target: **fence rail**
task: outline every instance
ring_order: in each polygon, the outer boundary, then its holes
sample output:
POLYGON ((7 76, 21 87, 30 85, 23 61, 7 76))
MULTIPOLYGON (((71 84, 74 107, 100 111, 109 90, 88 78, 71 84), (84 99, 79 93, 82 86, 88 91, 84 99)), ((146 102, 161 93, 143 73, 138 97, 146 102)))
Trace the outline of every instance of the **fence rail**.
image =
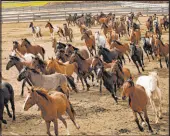
POLYGON ((107 14, 111 12, 117 16, 128 14, 130 12, 135 12, 135 13, 140 11, 145 15, 152 15, 156 13, 158 15, 170 14, 169 13, 169 7, 160 7, 136 8, 129 7, 115 8, 103 8, 97 7, 99 8, 87 9, 76 9, 75 11, 71 10, 63 10, 57 11, 57 12, 52 10, 47 11, 31 12, 27 12, 21 13, 23 12, 17 13, 7 13, 9 12, 0 15, 2 15, 1 20, 2 23, 22 22, 39 21, 44 21, 61 20, 65 20, 66 16, 68 16, 68 14, 72 14, 76 13, 79 15, 83 13, 92 13, 92 15, 99 14, 101 11, 107 14))

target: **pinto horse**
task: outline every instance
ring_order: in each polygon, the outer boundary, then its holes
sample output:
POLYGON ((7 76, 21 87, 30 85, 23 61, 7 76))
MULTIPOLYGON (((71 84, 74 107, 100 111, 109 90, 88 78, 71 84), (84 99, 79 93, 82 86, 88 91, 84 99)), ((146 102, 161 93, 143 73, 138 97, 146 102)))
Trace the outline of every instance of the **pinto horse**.
POLYGON ((25 47, 27 52, 27 53, 31 53, 35 55, 36 55, 40 54, 44 60, 45 51, 46 50, 42 47, 38 45, 33 45, 25 38, 26 39, 22 39, 21 47, 25 47))
POLYGON ((148 125, 149 131, 152 132, 153 132, 153 131, 150 125, 149 120, 147 113, 147 108, 148 98, 144 87, 140 85, 134 85, 133 81, 131 80, 133 79, 128 79, 123 85, 122 99, 125 100, 127 96, 128 98, 129 96, 129 105, 133 111, 133 113, 135 117, 135 121, 138 126, 138 127, 140 131, 144 131, 143 126, 145 124, 144 121, 143 116, 142 118, 141 112, 144 112, 144 117, 148 125), (138 113, 142 121, 142 127, 139 123, 139 121, 137 117, 137 113, 138 113))
POLYGON ((95 39, 96 38, 92 35, 90 35, 86 32, 84 32, 81 38, 82 41, 84 38, 85 42, 85 43, 89 52, 90 52, 90 55, 93 56, 94 55, 93 52, 94 49, 96 55, 95 39))
POLYGON ((42 37, 41 30, 40 27, 36 26, 33 25, 33 22, 30 23, 29 28, 32 28, 32 34, 33 34, 33 37, 35 41, 35 37, 37 36, 37 37, 42 37), (37 35, 35 36, 35 35, 37 35))
POLYGON ((80 128, 78 124, 75 121, 75 112, 70 102, 67 98, 65 94, 63 94, 64 90, 62 90, 60 86, 59 88, 58 86, 57 91, 60 91, 54 94, 50 95, 47 93, 48 91, 42 88, 37 88, 33 87, 30 89, 28 89, 29 94, 24 105, 24 111, 28 111, 29 108, 36 104, 40 109, 42 118, 45 120, 47 128, 47 134, 50 136, 51 136, 50 129, 50 123, 53 122, 54 124, 54 131, 56 136, 58 136, 58 119, 62 121, 67 130, 67 134, 69 135, 69 130, 68 132, 67 124, 65 120, 65 119, 61 116, 67 112, 69 116, 73 123, 76 127, 78 129, 80 128))
POLYGON ((54 39, 54 34, 55 34, 55 32, 61 37, 61 35, 64 37, 64 33, 61 27, 58 26, 54 27, 52 25, 50 22, 47 22, 47 24, 45 25, 45 28, 49 27, 50 33, 52 38, 54 39), (60 35, 60 34, 62 34, 60 35))

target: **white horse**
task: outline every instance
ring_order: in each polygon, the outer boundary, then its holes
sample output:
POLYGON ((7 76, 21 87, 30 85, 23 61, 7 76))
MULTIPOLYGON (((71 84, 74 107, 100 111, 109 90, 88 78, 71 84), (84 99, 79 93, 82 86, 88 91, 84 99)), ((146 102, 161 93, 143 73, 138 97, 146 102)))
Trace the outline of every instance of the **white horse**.
POLYGON ((157 72, 149 72, 149 75, 147 76, 141 76, 137 79, 136 84, 140 85, 144 87, 148 97, 150 101, 152 107, 155 113, 155 120, 157 124, 158 122, 158 117, 161 118, 162 112, 162 96, 161 91, 159 87, 159 78, 157 72), (159 104, 159 111, 157 110, 155 100, 158 100, 159 104))
POLYGON ((29 26, 29 28, 32 28, 32 32, 34 40, 35 41, 36 36, 39 37, 41 37, 42 40, 42 36, 40 27, 36 26, 33 25, 33 22, 31 22, 29 26))
POLYGON ((106 44, 106 40, 104 36, 100 35, 99 31, 98 31, 96 32, 95 33, 95 42, 97 46, 101 46, 105 48, 106 44))

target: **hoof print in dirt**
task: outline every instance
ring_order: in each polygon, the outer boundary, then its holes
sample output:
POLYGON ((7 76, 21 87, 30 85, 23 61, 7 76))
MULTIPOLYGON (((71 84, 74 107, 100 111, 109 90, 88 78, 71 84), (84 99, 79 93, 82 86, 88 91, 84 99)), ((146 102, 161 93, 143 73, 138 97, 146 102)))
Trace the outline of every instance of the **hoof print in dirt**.
POLYGON ((131 131, 127 129, 126 129, 120 129, 119 132, 122 133, 127 133, 131 131))

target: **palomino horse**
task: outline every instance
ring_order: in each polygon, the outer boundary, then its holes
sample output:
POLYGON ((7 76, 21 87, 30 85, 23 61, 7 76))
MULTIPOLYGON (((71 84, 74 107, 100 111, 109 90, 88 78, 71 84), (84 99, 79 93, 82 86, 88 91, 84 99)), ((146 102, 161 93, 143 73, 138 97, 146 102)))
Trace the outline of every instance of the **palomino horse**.
POLYGON ((69 56, 70 56, 75 52, 73 51, 78 51, 79 54, 85 59, 89 58, 89 54, 87 50, 85 49, 79 49, 75 47, 70 44, 67 44, 65 49, 65 53, 69 56))
POLYGON ((14 91, 12 85, 7 82, 2 82, 0 86, 1 87, 0 90, 0 99, 1 97, 0 102, 1 107, 0 110, 0 121, 2 121, 2 123, 7 124, 7 121, 3 119, 3 115, 4 107, 5 105, 7 112, 8 116, 11 118, 13 117, 13 120, 15 120, 15 111, 14 96, 14 91), (11 114, 8 107, 8 101, 10 101, 13 114, 13 116, 11 114))
POLYGON ((140 85, 144 87, 147 95, 149 99, 151 105, 155 113, 155 122, 158 123, 158 116, 161 120, 162 116, 161 118, 162 110, 162 96, 161 91, 159 87, 159 78, 157 72, 150 72, 148 76, 141 76, 137 79, 136 84, 140 85), (157 99, 159 103, 159 108, 157 111, 158 106, 156 109, 156 102, 155 100, 157 99))
POLYGON ((42 87, 50 91, 55 90, 56 90, 58 86, 62 86, 61 87, 67 96, 68 97, 69 97, 69 93, 70 89, 68 88, 68 84, 67 79, 65 75, 60 73, 56 73, 49 75, 45 75, 41 74, 34 69, 28 68, 30 67, 26 67, 22 69, 17 79, 19 81, 20 81, 26 78, 30 81, 32 85, 38 87, 42 87))
POLYGON ((127 96, 128 98, 129 96, 129 105, 133 111, 133 113, 135 117, 135 121, 137 124, 140 131, 144 131, 143 126, 145 124, 144 121, 143 116, 142 118, 141 112, 144 112, 144 116, 146 123, 147 121, 148 127, 150 132, 154 132, 153 131, 150 125, 149 120, 147 113, 147 108, 148 98, 144 87, 140 85, 134 85, 133 81, 131 80, 133 79, 128 79, 123 85, 122 99, 125 100, 127 96), (142 127, 139 123, 139 121, 137 117, 137 113, 138 113, 142 121, 142 127))
POLYGON ((154 52, 156 56, 157 56, 160 63, 160 66, 162 69, 161 56, 165 57, 165 61, 168 68, 168 62, 169 64, 168 59, 167 55, 169 54, 169 44, 167 43, 164 44, 161 39, 157 38, 155 38, 155 42, 154 47, 155 45, 154 52))
POLYGON ((84 38, 85 42, 85 43, 89 52, 91 53, 89 54, 93 56, 94 55, 93 52, 94 49, 96 55, 95 39, 96 38, 92 35, 90 35, 86 32, 84 32, 81 38, 82 41, 84 38))
POLYGON ((29 26, 29 28, 32 28, 32 32, 34 40, 35 40, 36 35, 38 37, 42 37, 41 31, 40 27, 36 26, 33 25, 33 22, 31 22, 29 26))
POLYGON ((102 23, 101 29, 103 29, 103 33, 107 39, 107 35, 109 32, 111 36, 112 30, 112 26, 110 25, 105 24, 107 23, 102 23))
POLYGON ((129 45, 126 43, 123 44, 116 40, 112 40, 110 47, 110 49, 115 48, 119 49, 120 51, 128 57, 130 63, 130 60, 131 62, 129 55, 128 54, 130 51, 129 45))
POLYGON ((54 124, 54 131, 56 136, 58 136, 58 119, 60 119, 63 123, 67 130, 67 134, 69 135, 69 131, 68 130, 66 120, 61 116, 67 112, 69 116, 73 123, 76 127, 78 129, 80 128, 78 124, 75 121, 75 112, 70 102, 65 95, 65 94, 61 93, 65 90, 63 90, 59 87, 58 89, 57 87, 57 91, 62 91, 60 92, 56 92, 55 94, 51 95, 47 94, 48 90, 42 89, 43 88, 38 88, 32 87, 34 88, 28 89, 29 93, 28 98, 27 96, 26 101, 24 104, 24 111, 26 111, 34 105, 36 104, 40 109, 42 118, 45 120, 47 128, 47 134, 50 136, 51 136, 50 129, 50 123, 53 122, 54 124))
POLYGON ((46 28, 49 27, 50 33, 51 33, 51 37, 54 39, 54 34, 55 34, 55 32, 61 37, 61 35, 64 37, 64 33, 61 27, 57 26, 54 27, 52 25, 50 22, 47 22, 47 23, 45 27, 46 28), (60 35, 60 34, 62 34, 60 35))
POLYGON ((27 53, 31 53, 35 55, 36 55, 40 54, 44 60, 45 51, 44 48, 38 45, 33 45, 25 38, 26 39, 22 39, 21 47, 25 47, 27 52, 27 53))
POLYGON ((93 83, 94 79, 94 75, 90 70, 90 65, 92 61, 92 58, 84 59, 79 53, 75 51, 71 56, 69 62, 71 64, 75 62, 77 63, 78 67, 78 77, 80 78, 83 88, 84 91, 84 87, 83 78, 85 82, 87 87, 87 91, 89 90, 90 86, 87 82, 87 77, 91 76, 92 78, 92 84, 94 85, 93 83))
POLYGON ((66 40, 68 43, 67 38, 68 35, 70 42, 72 42, 73 36, 73 30, 72 29, 67 27, 67 24, 63 24, 64 30, 64 35, 66 39, 66 40))
POLYGON ((134 42, 137 46, 138 45, 141 39, 141 33, 139 29, 135 30, 132 28, 130 34, 130 42, 134 42))
POLYGON ((143 52, 141 47, 135 46, 135 45, 130 43, 130 51, 131 49, 130 53, 132 61, 133 61, 137 68, 139 73, 140 73, 139 67, 137 63, 137 61, 142 69, 143 72, 144 70, 143 65, 144 67, 143 56, 143 52))
POLYGON ((70 78, 73 79, 72 74, 73 76, 74 71, 77 75, 78 71, 78 68, 77 63, 70 64, 66 62, 67 63, 62 63, 55 59, 54 60, 52 56, 51 60, 50 57, 48 61, 47 60, 47 65, 46 67, 47 71, 51 72, 49 73, 53 73, 55 72, 67 75, 69 78, 67 78, 72 87, 75 92, 79 92, 78 91, 74 83, 72 82, 70 82, 70 78))

